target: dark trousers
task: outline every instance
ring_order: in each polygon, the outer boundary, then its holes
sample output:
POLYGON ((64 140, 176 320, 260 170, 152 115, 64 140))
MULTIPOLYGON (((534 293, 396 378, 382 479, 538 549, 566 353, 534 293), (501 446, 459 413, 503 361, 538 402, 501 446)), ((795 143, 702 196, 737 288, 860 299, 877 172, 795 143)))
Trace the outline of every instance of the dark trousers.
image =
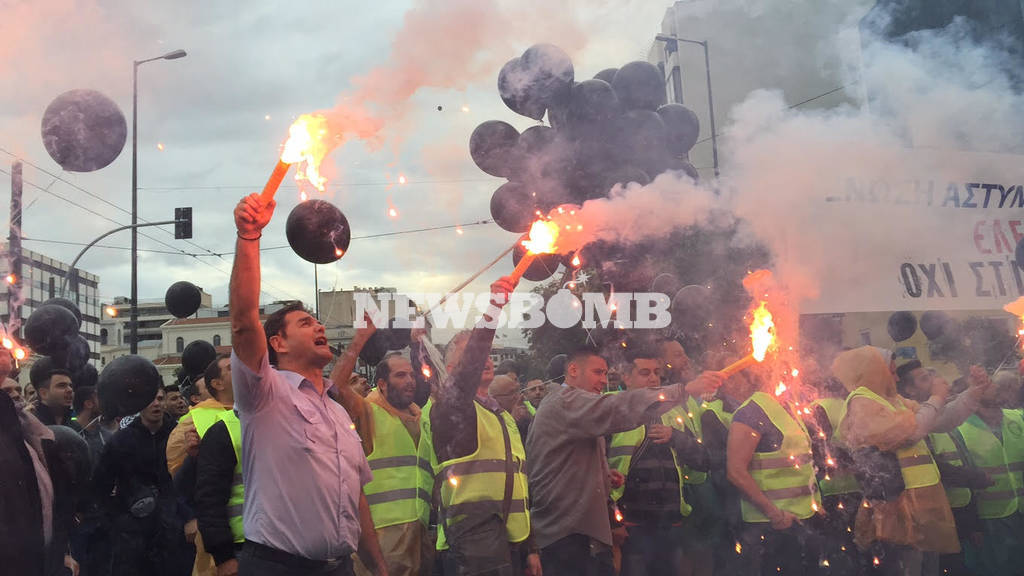
POLYGON ((815 518, 811 518, 782 531, 772 529, 768 523, 747 523, 743 526, 739 541, 741 550, 736 562, 738 573, 744 576, 814 576, 833 573, 824 566, 823 544, 819 526, 811 526, 815 518))
POLYGON ((481 570, 475 570, 466 566, 459 566, 456 556, 448 550, 442 551, 438 554, 443 576, 461 576, 465 574, 472 574, 476 576, 522 576, 526 563, 527 550, 518 543, 509 543, 509 563, 498 568, 481 570))
POLYGON ((351 558, 347 556, 333 562, 319 562, 303 558, 281 551, 275 550, 254 542, 247 542, 237 557, 239 565, 239 576, 354 576, 353 565, 351 558))
POLYGON ((682 563, 683 541, 680 527, 651 525, 649 526, 627 526, 628 537, 622 547, 621 576, 678 576, 682 563))
POLYGON ((541 549, 541 562, 544 573, 553 576, 613 576, 615 572, 611 549, 603 544, 592 541, 590 537, 580 534, 573 534, 561 539, 550 545, 541 549))

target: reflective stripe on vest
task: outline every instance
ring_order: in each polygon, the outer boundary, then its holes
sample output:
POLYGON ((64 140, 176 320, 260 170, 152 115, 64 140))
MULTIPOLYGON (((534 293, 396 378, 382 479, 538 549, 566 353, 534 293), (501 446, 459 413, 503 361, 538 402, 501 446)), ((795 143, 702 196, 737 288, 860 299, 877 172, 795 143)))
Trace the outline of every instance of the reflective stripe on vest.
MULTIPOLYGON (((513 462, 513 490, 510 510, 506 523, 507 537, 510 542, 523 542, 530 534, 530 521, 527 506, 528 488, 525 470, 525 451, 515 422, 507 412, 503 411, 498 415, 474 401, 477 425, 477 451, 470 455, 441 462, 435 470, 440 479, 441 518, 445 520, 439 524, 450 524, 459 522, 466 518, 466 513, 501 513, 506 483, 505 462, 505 444, 501 421, 509 432, 513 462)), ((443 546, 439 528, 438 549, 443 546)))
MULTIPOLYGON (((794 418, 771 396, 763 392, 755 392, 739 409, 751 402, 758 405, 776 428, 783 434, 782 443, 777 451, 765 453, 754 452, 749 468, 751 476, 768 499, 781 510, 790 512, 800 519, 810 518, 821 505, 813 468, 810 438, 802 422, 794 418)), ((741 502, 742 518, 746 523, 770 522, 762 512, 744 498, 741 502)))
MULTIPOLYGON (((899 462, 906 490, 936 485, 940 483, 940 476, 929 449, 923 439, 911 446, 898 449, 895 453, 899 462)), ((888 401, 866 387, 858 387, 847 397, 847 409, 849 406, 849 402, 858 397, 868 398, 880 404, 894 414, 897 409, 888 401)), ((902 401, 899 408, 903 408, 902 401)))
MULTIPOLYGON (((609 467, 618 471, 628 480, 629 472, 633 456, 636 450, 642 443, 646 435, 646 426, 641 426, 629 431, 613 434, 607 455, 609 467)), ((671 451, 676 470, 678 475, 679 487, 680 513, 685 517, 690 515, 692 508, 684 499, 683 486, 688 470, 685 466, 680 466, 680 461, 674 449, 671 451)), ((662 415, 661 420, 664 425, 682 431, 686 429, 683 423, 686 413, 680 405, 662 415)), ((627 488, 625 484, 612 490, 611 497, 616 502, 621 498, 627 488)))
POLYGON ((1003 410, 1002 429, 1002 443, 991 431, 986 423, 975 414, 971 415, 958 429, 962 435, 974 465, 987 474, 996 484, 985 489, 974 491, 977 503, 979 517, 983 519, 992 519, 1008 517, 1020 509, 1020 499, 1024 494, 1024 479, 1021 474, 1024 470, 1024 419, 1019 412, 1011 410, 1003 410))
POLYGON ((420 425, 420 439, 417 449, 417 488, 429 497, 416 500, 417 516, 424 526, 429 526, 431 509, 433 505, 433 496, 435 472, 437 465, 436 456, 433 449, 429 414, 432 406, 432 398, 428 400, 421 410, 420 425))
MULTIPOLYGON (((682 418, 686 426, 693 434, 696 439, 701 442, 703 441, 701 422, 701 417, 704 410, 703 403, 697 401, 693 396, 688 396, 686 404, 686 413, 682 418)), ((694 470, 688 466, 684 466, 684 481, 686 484, 697 485, 703 484, 707 479, 707 472, 694 470)))
POLYGON ((377 404, 369 402, 373 419, 373 451, 366 457, 374 478, 365 486, 364 491, 376 529, 411 522, 418 519, 420 511, 419 499, 429 502, 430 492, 418 488, 418 465, 417 446, 402 421, 377 404))
POLYGON ((224 411, 231 412, 231 408, 221 407, 214 408, 212 407, 192 407, 190 411, 179 419, 179 423, 187 417, 191 417, 193 423, 200 438, 204 436, 206 432, 212 425, 218 421, 218 418, 224 411))
POLYGON ((233 410, 226 410, 218 414, 218 420, 224 421, 230 435, 236 458, 236 462, 228 505, 228 518, 234 543, 244 543, 243 518, 244 496, 244 487, 242 471, 242 459, 241 448, 242 438, 239 419, 233 410))
POLYGON ((524 402, 524 403, 527 410, 531 416, 535 416, 536 414, 536 408, 532 405, 530 401, 529 401, 524 402))
MULTIPOLYGON (((933 450, 933 456, 936 462, 940 462, 961 468, 965 465, 956 444, 949 433, 934 433, 929 435, 933 450)), ((962 508, 968 505, 971 499, 971 490, 966 487, 953 487, 943 484, 951 508, 962 508)))
MULTIPOLYGON (((823 496, 827 496, 860 492, 861 488, 853 473, 845 467, 836 467, 827 471, 825 477, 818 482, 823 496)), ((825 439, 830 451, 834 454, 835 435, 846 412, 846 406, 845 399, 829 397, 812 402, 812 407, 820 407, 824 410, 831 426, 832 434, 830 438, 825 439)), ((838 457, 833 460, 838 461, 838 457)))

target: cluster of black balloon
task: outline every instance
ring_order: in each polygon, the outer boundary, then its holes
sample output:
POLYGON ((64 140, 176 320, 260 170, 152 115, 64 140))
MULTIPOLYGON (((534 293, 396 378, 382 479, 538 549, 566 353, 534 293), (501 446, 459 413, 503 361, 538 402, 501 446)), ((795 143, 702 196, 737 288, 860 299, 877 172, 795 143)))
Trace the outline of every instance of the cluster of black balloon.
POLYGON ((917 332, 918 326, 929 341, 936 341, 944 339, 955 339, 959 334, 959 327, 956 321, 945 312, 937 311, 928 311, 923 313, 919 319, 910 311, 899 311, 890 315, 887 324, 887 332, 894 342, 902 342, 911 338, 917 332))
POLYGON ((59 369, 69 372, 74 383, 96 384, 96 369, 88 364, 90 349, 89 343, 80 333, 82 315, 78 307, 72 301, 62 298, 53 298, 46 301, 32 312, 23 328, 24 340, 35 354, 42 356, 34 361, 32 372, 40 369, 35 366, 47 367, 47 370, 59 369))
MULTIPOLYGON (((592 79, 576 82, 572 61, 559 47, 538 43, 507 63, 500 72, 497 85, 501 98, 512 111, 540 122, 547 115, 549 125, 537 125, 520 132, 504 121, 492 120, 480 124, 470 137, 470 153, 477 166, 489 175, 509 179, 492 194, 490 209, 495 222, 505 230, 523 234, 537 216, 563 204, 580 204, 589 199, 605 197, 616 184, 638 183, 644 186, 664 171, 680 171, 696 179, 697 174, 687 157, 699 134, 699 122, 694 112, 679 104, 666 104, 665 77, 657 67, 645 61, 633 61, 617 69, 604 69, 592 79)), ((557 269, 557 264, 551 259, 537 262, 524 277, 543 281, 557 269)))

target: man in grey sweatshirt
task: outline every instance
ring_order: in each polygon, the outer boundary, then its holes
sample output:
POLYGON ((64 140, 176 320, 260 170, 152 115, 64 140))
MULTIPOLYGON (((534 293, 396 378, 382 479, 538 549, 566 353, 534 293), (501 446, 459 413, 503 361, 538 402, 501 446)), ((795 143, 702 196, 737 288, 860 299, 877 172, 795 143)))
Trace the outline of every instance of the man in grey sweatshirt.
POLYGON ((530 482, 532 527, 536 545, 541 548, 541 562, 546 573, 562 576, 611 576, 614 572, 611 553, 612 541, 609 496, 611 486, 603 436, 633 429, 653 420, 685 400, 687 394, 697 396, 716 389, 723 382, 720 373, 706 372, 690 383, 605 395, 601 393, 607 384, 607 362, 593 350, 580 350, 569 356, 566 363, 565 386, 550 394, 537 411, 526 446, 528 475, 530 482))

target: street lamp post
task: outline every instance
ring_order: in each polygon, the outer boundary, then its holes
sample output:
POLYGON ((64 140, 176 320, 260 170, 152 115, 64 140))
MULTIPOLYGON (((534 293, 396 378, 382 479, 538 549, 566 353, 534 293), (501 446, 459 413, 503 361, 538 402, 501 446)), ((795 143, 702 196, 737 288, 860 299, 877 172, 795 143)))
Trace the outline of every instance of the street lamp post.
POLYGON ((138 332, 138 281, 137 274, 138 270, 137 231, 138 222, 137 187, 137 121, 138 69, 141 64, 158 60, 171 60, 185 57, 188 53, 179 49, 154 58, 133 61, 132 81, 133 85, 132 104, 132 184, 131 255, 131 302, 130 325, 130 354, 137 354, 138 350, 137 336, 138 332))
POLYGON ((717 143, 717 136, 713 103, 713 97, 710 68, 708 40, 699 41, 681 38, 676 36, 663 34, 657 34, 655 40, 663 42, 669 45, 681 42, 699 45, 704 49, 706 73, 710 125, 714 173, 716 178, 720 176, 717 143))

